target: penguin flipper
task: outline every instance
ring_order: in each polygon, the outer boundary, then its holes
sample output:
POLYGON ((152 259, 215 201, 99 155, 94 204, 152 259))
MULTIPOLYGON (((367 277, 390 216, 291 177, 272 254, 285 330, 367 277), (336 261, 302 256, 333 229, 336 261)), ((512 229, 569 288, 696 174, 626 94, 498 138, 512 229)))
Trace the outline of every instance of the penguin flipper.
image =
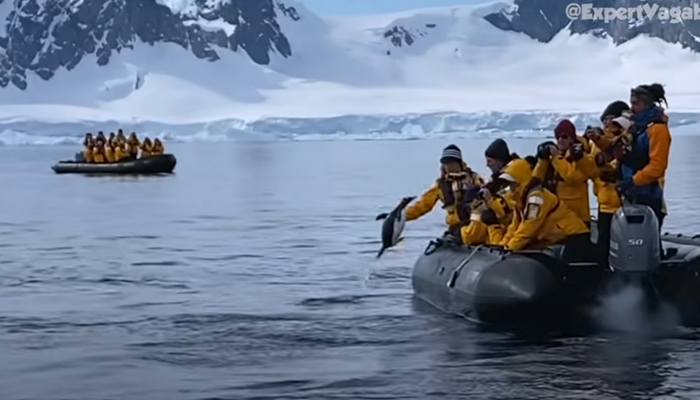
POLYGON ((388 248, 386 247, 382 247, 379 251, 376 256, 377 259, 381 257, 381 256, 385 251, 388 248))
POLYGON ((387 213, 381 213, 377 215, 375 220, 382 220, 387 218, 389 214, 387 213))

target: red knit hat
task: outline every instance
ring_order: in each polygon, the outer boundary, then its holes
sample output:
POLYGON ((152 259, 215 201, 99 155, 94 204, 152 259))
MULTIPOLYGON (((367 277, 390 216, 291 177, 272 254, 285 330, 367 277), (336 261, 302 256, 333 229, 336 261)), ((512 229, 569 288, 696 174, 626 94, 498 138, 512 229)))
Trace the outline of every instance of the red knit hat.
POLYGON ((569 119, 564 119, 558 123, 554 130, 555 138, 566 137, 575 140, 576 138, 576 129, 574 125, 569 119))

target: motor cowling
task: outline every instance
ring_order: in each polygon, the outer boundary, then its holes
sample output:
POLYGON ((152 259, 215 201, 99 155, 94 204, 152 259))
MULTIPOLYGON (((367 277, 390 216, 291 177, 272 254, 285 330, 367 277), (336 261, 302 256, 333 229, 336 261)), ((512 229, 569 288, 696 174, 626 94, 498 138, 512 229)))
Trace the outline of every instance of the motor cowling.
POLYGON ((608 256, 609 266, 614 272, 635 273, 643 273, 655 271, 661 265, 661 245, 658 219, 650 207, 638 204, 623 205, 614 215, 611 223, 610 234, 610 250, 608 256))

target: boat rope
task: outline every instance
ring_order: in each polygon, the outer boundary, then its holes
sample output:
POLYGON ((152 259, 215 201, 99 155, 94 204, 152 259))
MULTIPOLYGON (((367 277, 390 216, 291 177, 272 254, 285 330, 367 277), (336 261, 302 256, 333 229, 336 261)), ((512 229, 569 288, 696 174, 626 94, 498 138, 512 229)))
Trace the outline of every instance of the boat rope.
POLYGON ((474 248, 474 249, 469 255, 453 272, 447 284, 448 289, 449 288, 453 288, 455 284, 460 272, 466 265, 470 260, 482 246, 483 245, 479 245, 474 248))

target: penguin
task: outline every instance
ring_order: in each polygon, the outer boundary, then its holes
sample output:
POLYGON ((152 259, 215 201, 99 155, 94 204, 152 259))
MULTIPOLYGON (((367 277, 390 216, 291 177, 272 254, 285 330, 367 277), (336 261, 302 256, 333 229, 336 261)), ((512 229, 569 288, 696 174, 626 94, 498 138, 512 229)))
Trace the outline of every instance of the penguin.
POLYGON ((399 243, 403 238, 399 236, 403 233, 406 220, 404 210, 409 203, 415 199, 415 197, 404 197, 391 213, 387 214, 385 213, 379 214, 376 218, 376 220, 384 220, 382 227, 382 246, 376 257, 379 258, 385 250, 399 243))

